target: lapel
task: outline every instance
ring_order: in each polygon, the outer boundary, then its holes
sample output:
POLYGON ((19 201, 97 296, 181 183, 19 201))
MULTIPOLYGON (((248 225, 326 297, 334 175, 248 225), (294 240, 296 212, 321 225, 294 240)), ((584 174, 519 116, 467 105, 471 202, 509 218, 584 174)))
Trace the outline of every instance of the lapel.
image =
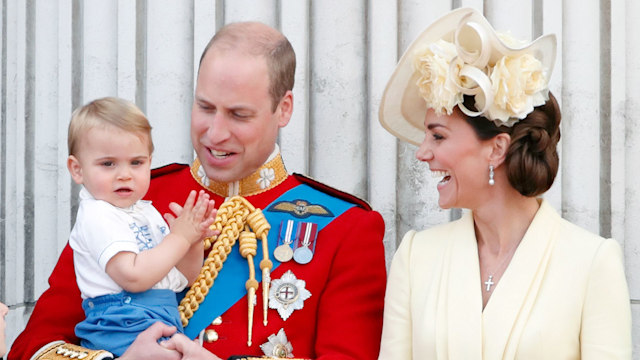
MULTIPOLYGON (((542 201, 541 205, 505 272, 485 308, 482 316, 484 339, 484 347, 483 351, 485 359, 511 359, 515 357, 519 340, 540 288, 556 238, 560 217, 546 201, 542 201)), ((475 281, 478 288, 479 274, 475 281)))
POLYGON ((446 338, 438 340, 438 358, 453 359, 481 359, 482 353, 482 297, 479 282, 480 276, 478 254, 472 215, 468 211, 459 221, 459 226, 455 226, 449 234, 444 234, 451 240, 446 257, 449 261, 448 268, 444 268, 443 275, 450 277, 441 283, 448 288, 440 290, 439 308, 447 311, 439 311, 438 322, 446 327, 446 338))

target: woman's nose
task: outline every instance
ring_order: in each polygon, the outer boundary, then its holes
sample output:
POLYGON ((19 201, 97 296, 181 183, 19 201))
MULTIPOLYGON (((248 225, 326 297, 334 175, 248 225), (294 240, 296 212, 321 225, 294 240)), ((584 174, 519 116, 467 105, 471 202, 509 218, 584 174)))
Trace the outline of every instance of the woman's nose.
POLYGON ((419 160, 424 162, 429 161, 433 158, 433 153, 427 138, 424 139, 422 143, 419 147, 415 154, 416 158, 419 160))

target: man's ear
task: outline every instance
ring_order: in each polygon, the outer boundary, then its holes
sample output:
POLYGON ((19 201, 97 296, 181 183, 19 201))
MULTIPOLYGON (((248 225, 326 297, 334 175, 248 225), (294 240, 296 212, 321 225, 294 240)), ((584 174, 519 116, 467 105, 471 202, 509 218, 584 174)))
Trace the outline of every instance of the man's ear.
POLYGON ((84 183, 83 182, 82 169, 81 165, 79 161, 74 155, 70 155, 67 160, 67 167, 71 176, 75 183, 80 184, 84 183))
POLYGON ((491 139, 492 143, 492 147, 490 156, 489 160, 491 164, 497 167, 505 161, 510 144, 511 138, 509 134, 505 133, 500 133, 491 139))
POLYGON ((278 126, 281 128, 287 125, 292 115, 293 109, 293 96, 292 91, 288 90, 280 101, 277 111, 279 117, 278 122, 278 126))

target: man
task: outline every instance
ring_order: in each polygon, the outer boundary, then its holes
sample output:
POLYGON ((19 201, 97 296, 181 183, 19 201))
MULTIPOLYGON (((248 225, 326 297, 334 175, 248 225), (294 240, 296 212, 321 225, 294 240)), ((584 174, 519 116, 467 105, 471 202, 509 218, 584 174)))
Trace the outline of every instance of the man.
MULTIPOLYGON (((268 257, 255 250, 248 258, 257 258, 250 275, 246 261, 234 246, 228 254, 216 255, 204 264, 219 261, 221 269, 207 272, 197 286, 212 280, 213 286, 188 293, 185 301, 186 335, 197 338, 211 354, 210 359, 241 355, 331 359, 374 359, 378 356, 386 275, 382 242, 384 226, 381 216, 360 200, 299 175, 286 173, 276 142, 278 129, 287 125, 293 109, 292 89, 295 69, 295 55, 289 41, 278 31, 260 23, 237 23, 223 27, 208 44, 201 59, 192 113, 191 136, 197 158, 191 166, 174 164, 155 170, 147 196, 161 213, 168 213, 170 201, 183 200, 192 189, 205 189, 218 206, 229 196, 240 195, 249 202, 243 206, 253 214, 253 207, 261 209, 272 227, 268 237, 268 257), (263 297, 268 281, 258 286, 260 274, 272 284, 263 297), (203 301, 198 294, 208 294, 203 301)), ((50 287, 40 298, 25 330, 14 343, 8 359, 53 358, 42 355, 46 352, 64 354, 66 349, 81 352, 86 350, 56 343, 77 343, 73 328, 84 316, 79 292, 75 284, 72 253, 67 245, 50 279, 50 287)), ((157 324, 137 339, 122 358, 181 358, 175 349, 186 358, 199 358, 192 342, 186 343, 180 333, 164 343, 166 348, 152 346, 158 338, 169 336, 175 330, 157 324)), ((254 224, 252 228, 261 244, 261 230, 254 224)), ((215 246, 213 251, 224 252, 225 246, 215 246)))

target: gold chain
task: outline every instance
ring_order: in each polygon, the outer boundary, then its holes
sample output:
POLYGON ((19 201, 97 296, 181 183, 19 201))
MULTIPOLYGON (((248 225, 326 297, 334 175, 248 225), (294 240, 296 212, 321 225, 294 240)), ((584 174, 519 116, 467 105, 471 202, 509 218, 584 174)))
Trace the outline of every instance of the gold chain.
POLYGON ((190 319, 206 297, 236 241, 241 238, 240 253, 248 260, 250 268, 250 278, 246 284, 248 295, 250 321, 249 328, 249 345, 251 341, 252 316, 255 293, 257 286, 253 269, 253 258, 256 254, 257 246, 256 237, 262 240, 264 259, 259 263, 262 271, 263 295, 263 308, 264 324, 267 325, 267 317, 270 271, 273 265, 269 258, 267 235, 270 229, 270 225, 259 208, 255 208, 249 201, 240 196, 233 196, 223 203, 218 210, 215 221, 211 226, 211 229, 220 231, 219 235, 204 240, 204 246, 205 250, 212 248, 206 259, 199 275, 178 306, 182 324, 186 327, 190 319))

